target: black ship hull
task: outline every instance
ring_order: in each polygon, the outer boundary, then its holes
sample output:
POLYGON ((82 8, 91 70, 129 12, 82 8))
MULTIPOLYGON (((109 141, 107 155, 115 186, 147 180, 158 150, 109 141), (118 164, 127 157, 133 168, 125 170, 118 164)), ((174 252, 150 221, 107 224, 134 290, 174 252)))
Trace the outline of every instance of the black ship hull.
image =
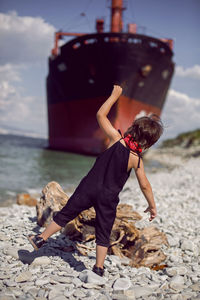
POLYGON ((95 118, 97 110, 109 95, 112 89, 113 84, 119 84, 123 86, 123 94, 118 102, 112 109, 110 115, 110 119, 114 126, 119 128, 124 131, 129 127, 136 116, 141 113, 145 114, 152 113, 160 114, 162 110, 170 83, 173 75, 174 67, 172 60, 173 53, 166 43, 154 38, 142 35, 135 34, 113 33, 104 33, 86 35, 72 40, 61 47, 59 55, 49 59, 49 73, 47 79, 47 90, 49 133, 49 144, 50 148, 88 154, 97 154, 106 147, 107 141, 99 129, 95 118))

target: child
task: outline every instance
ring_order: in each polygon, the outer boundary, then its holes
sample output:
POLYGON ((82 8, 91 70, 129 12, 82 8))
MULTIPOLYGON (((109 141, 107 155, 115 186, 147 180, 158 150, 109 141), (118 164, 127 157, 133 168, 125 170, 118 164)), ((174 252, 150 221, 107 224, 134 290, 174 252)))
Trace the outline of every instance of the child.
POLYGON ((29 240, 36 250, 42 246, 51 235, 58 231, 84 210, 88 209, 93 206, 96 213, 96 222, 95 226, 96 234, 96 263, 93 267, 93 271, 102 277, 104 273, 104 262, 109 244, 109 238, 116 215, 116 210, 119 200, 118 194, 122 189, 130 174, 132 167, 134 170, 140 187, 148 203, 148 206, 145 212, 150 212, 150 221, 154 219, 157 213, 151 186, 145 174, 143 163, 141 159, 140 153, 154 144, 159 138, 163 131, 162 123, 158 117, 154 115, 150 117, 143 117, 135 120, 133 124, 126 132, 123 138, 119 132, 112 125, 108 119, 107 116, 111 108, 122 93, 122 87, 115 85, 111 95, 99 109, 96 116, 100 127, 109 138, 110 143, 107 149, 97 157, 96 161, 89 173, 83 178, 73 194, 70 198, 67 203, 53 218, 53 220, 40 235, 33 236, 29 236, 29 240))

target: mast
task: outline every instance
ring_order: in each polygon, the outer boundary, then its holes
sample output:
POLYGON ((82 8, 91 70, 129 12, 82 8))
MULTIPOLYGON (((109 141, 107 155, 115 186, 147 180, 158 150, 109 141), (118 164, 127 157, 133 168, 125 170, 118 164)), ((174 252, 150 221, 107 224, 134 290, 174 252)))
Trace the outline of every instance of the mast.
POLYGON ((110 31, 113 32, 122 32, 123 27, 122 12, 124 10, 123 5, 123 0, 112 0, 111 14, 111 18, 110 31))

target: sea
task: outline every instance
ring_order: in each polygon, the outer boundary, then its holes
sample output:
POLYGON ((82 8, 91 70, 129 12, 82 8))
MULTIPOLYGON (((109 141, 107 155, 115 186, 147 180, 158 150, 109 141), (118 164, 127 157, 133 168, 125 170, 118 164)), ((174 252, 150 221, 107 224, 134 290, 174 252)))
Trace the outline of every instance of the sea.
MULTIPOLYGON (((88 172, 94 163, 96 158, 93 156, 88 156, 52 150, 48 149, 48 142, 46 139, 29 137, 10 134, 0 134, 0 206, 8 206, 16 202, 17 193, 28 193, 32 195, 40 195, 43 188, 49 181, 57 181, 66 192, 72 193, 80 181, 88 172)), ((153 169, 162 167, 157 161, 152 161, 145 164, 146 169, 153 169)))
POLYGON ((49 150, 48 147, 48 142, 46 139, 29 137, 9 134, 0 134, 0 206, 7 206, 13 203, 16 203, 16 197, 18 193, 40 194, 43 187, 50 181, 56 181, 66 190, 73 191, 80 181, 87 173, 95 161, 95 157, 74 154, 65 152, 49 150))

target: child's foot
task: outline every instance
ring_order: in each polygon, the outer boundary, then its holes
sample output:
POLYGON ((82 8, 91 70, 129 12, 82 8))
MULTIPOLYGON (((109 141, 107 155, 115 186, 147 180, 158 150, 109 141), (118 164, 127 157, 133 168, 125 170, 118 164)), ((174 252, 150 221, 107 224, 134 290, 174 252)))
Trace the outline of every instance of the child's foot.
POLYGON ((38 235, 31 235, 27 237, 29 238, 28 239, 31 244, 34 248, 36 250, 37 250, 42 247, 45 242, 46 244, 46 242, 43 238, 38 235))
POLYGON ((105 267, 103 265, 103 268, 99 267, 98 267, 95 265, 94 264, 92 271, 96 273, 97 275, 102 276, 104 275, 104 271, 105 267))

